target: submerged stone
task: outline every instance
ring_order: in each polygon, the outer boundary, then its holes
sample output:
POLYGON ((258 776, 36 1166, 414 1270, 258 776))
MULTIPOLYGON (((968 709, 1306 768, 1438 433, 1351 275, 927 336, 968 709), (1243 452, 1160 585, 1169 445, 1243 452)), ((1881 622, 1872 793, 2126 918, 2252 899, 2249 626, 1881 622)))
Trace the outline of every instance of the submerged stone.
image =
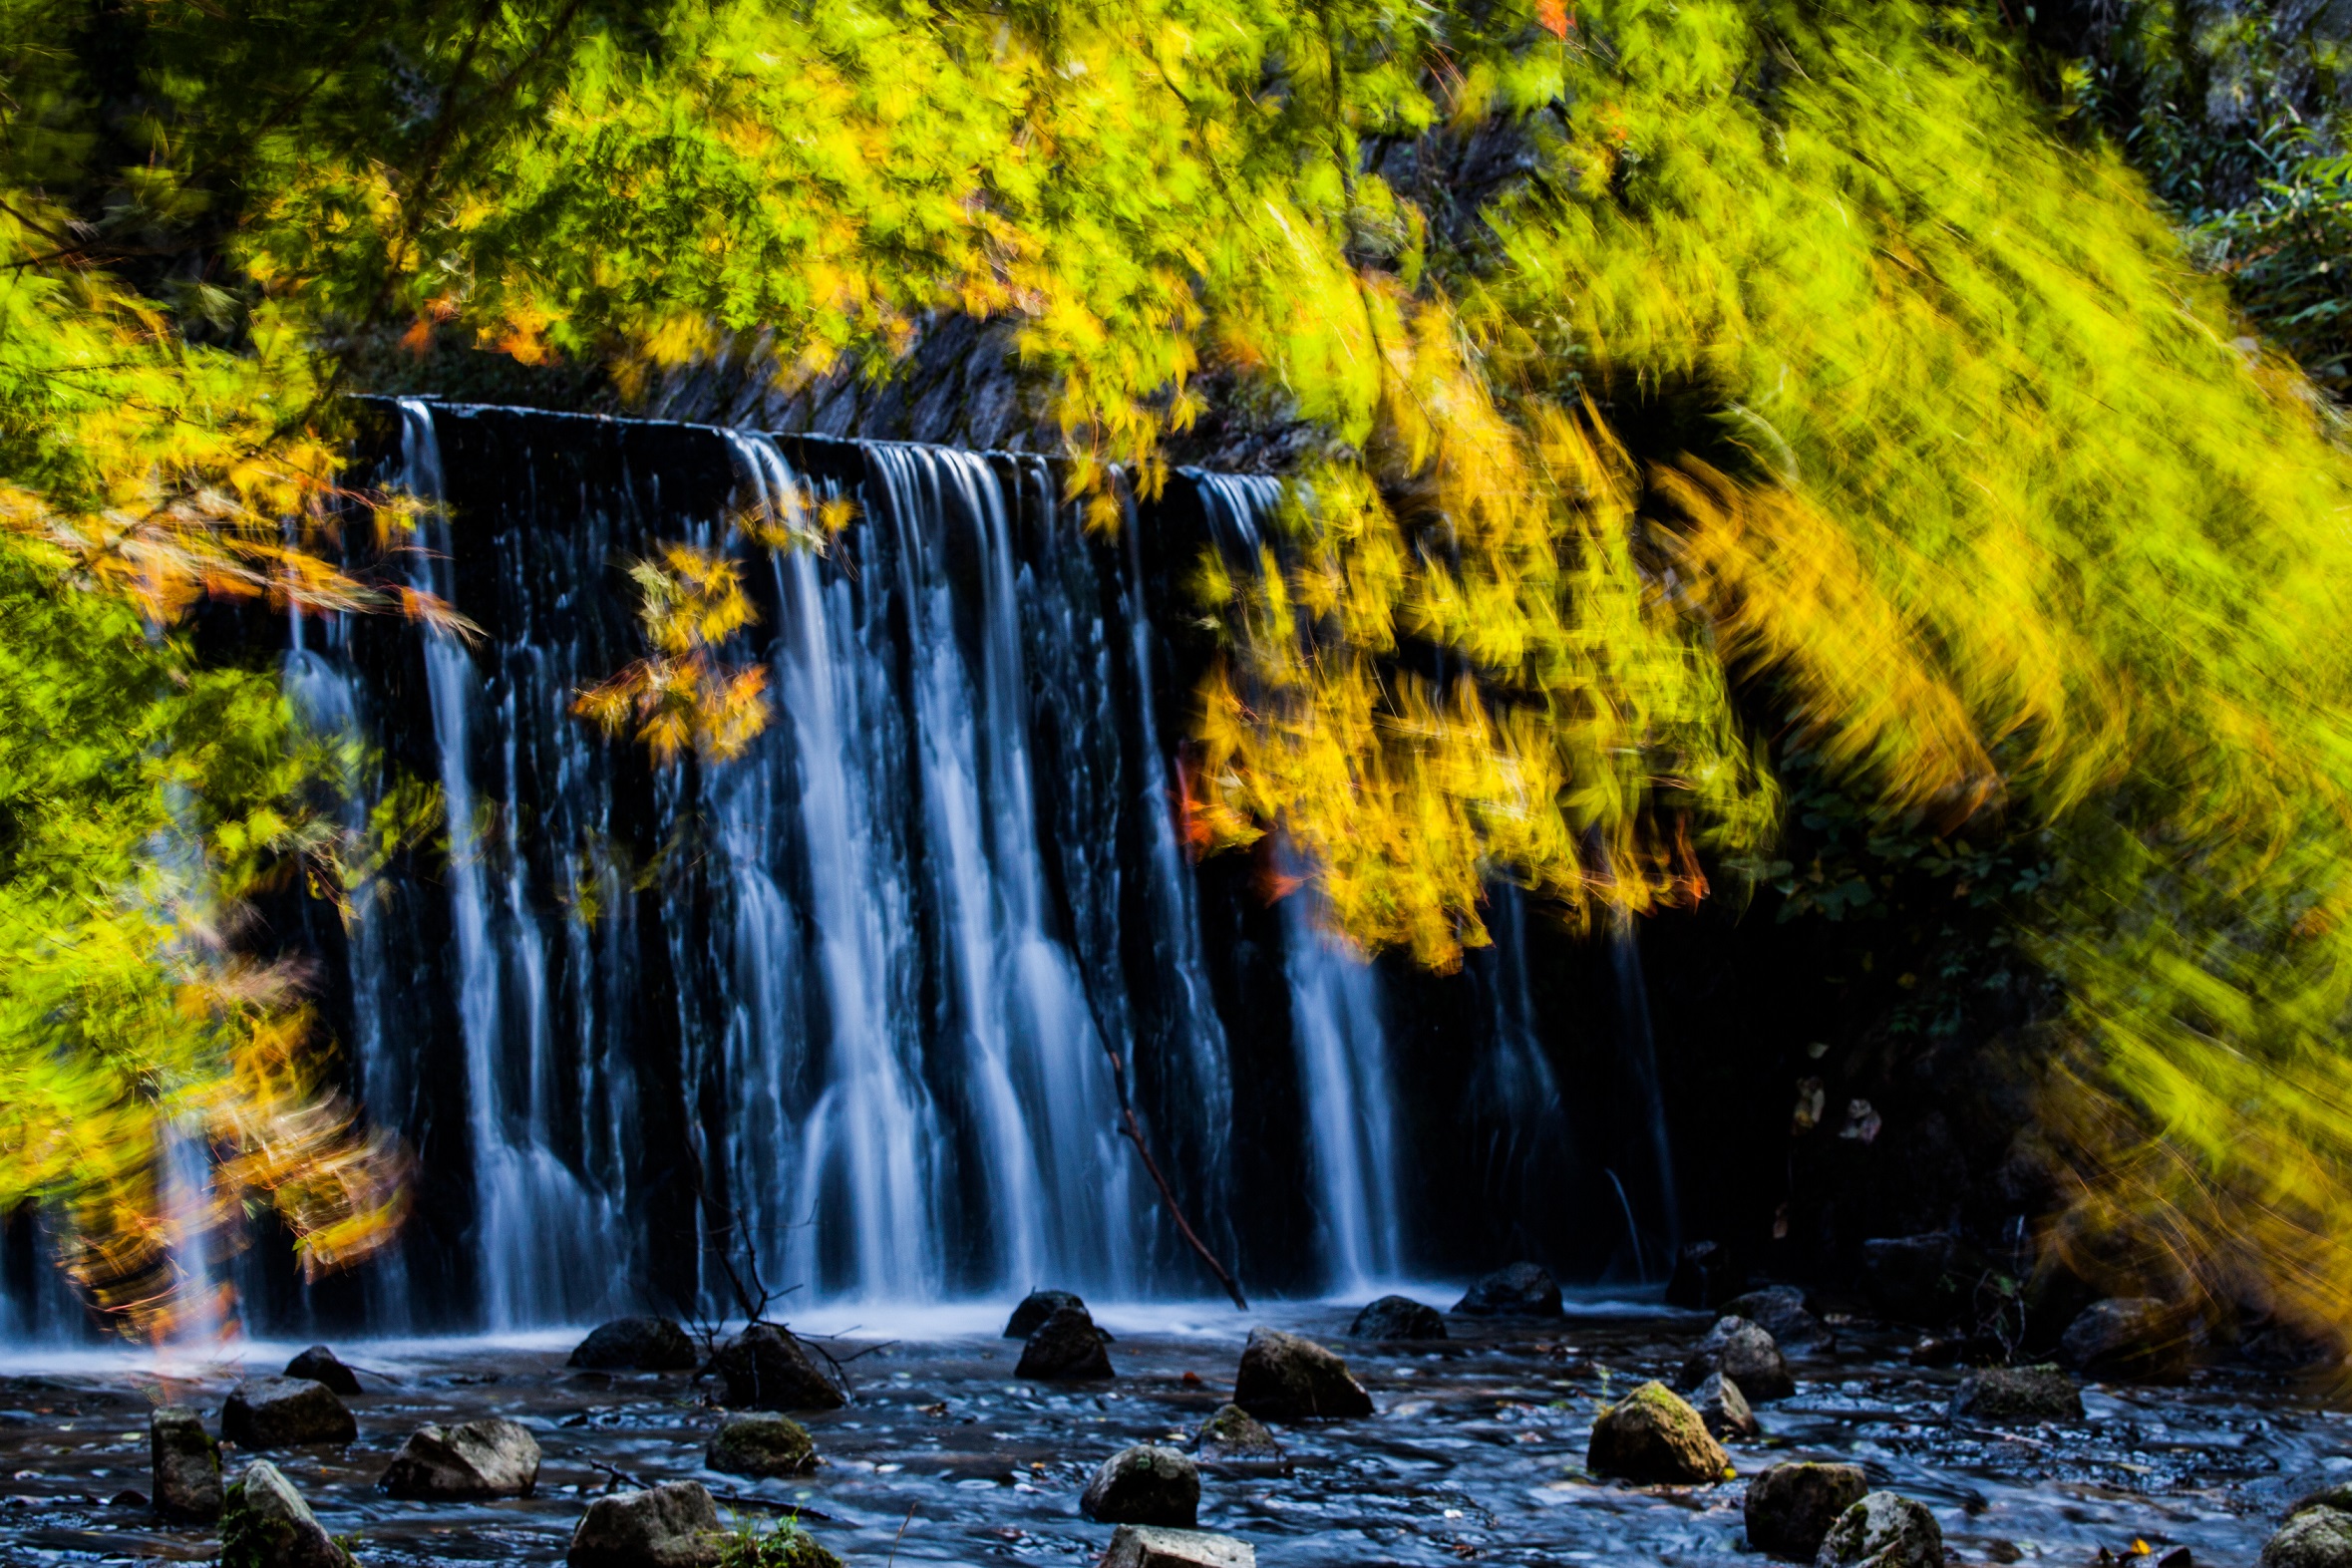
POLYGON ((1064 1307, 1056 1309, 1028 1338, 1015 1374, 1020 1379, 1042 1381, 1105 1381, 1115 1376, 1102 1336, 1083 1307, 1064 1307))
POLYGON ((218 1446, 205 1429, 198 1411, 187 1407, 161 1407, 151 1414, 151 1441, 154 1508, 165 1518, 189 1522, 211 1522, 221 1514, 223 1491, 218 1446))
POLYGON ((1173 1526, 1190 1529, 1196 1522, 1201 1486, 1194 1460, 1176 1450, 1155 1444, 1136 1444, 1118 1451, 1100 1465, 1082 1495, 1083 1512, 1098 1522, 1173 1526))
POLYGON ((245 1448, 268 1448, 314 1443, 348 1443, 357 1436, 357 1423, 351 1413, 325 1385, 311 1380, 263 1377, 244 1380, 227 1398, 220 1418, 222 1438, 245 1448))
POLYGON ((1850 1464, 1798 1462, 1772 1465, 1749 1482, 1744 1505, 1744 1519, 1751 1546, 1773 1556, 1804 1562, 1813 1561, 1835 1522, 1869 1491, 1862 1469, 1850 1464))
POLYGON ((1201 1531, 1164 1527, 1121 1525, 1116 1531, 1097 1568, 1256 1568, 1253 1547, 1230 1536, 1201 1531))
POLYGON ((1374 1412, 1370 1397, 1348 1373, 1344 1360, 1323 1347, 1298 1336, 1262 1327, 1252 1330, 1238 1366, 1232 1403, 1262 1420, 1293 1420, 1365 1416, 1374 1412))
POLYGON ((1728 1316, 1720 1319, 1686 1359, 1681 1375, 1686 1386, 1697 1386, 1712 1374, 1720 1373, 1736 1381, 1747 1399, 1760 1403, 1786 1398, 1795 1392, 1795 1382, 1773 1338, 1759 1326, 1745 1319, 1728 1316))
POLYGON ((452 1499, 530 1495, 542 1460, 539 1445, 528 1429, 509 1419, 492 1417, 450 1425, 426 1424, 411 1435, 382 1477, 380 1487, 394 1497, 416 1499, 452 1499))
POLYGON ((717 1568, 725 1539, 714 1499, 706 1488, 697 1482, 672 1482, 641 1490, 624 1491, 596 1498, 576 1528, 565 1557, 568 1568, 717 1568))
POLYGON ((2073 1379, 2057 1366, 2047 1364, 2018 1368, 1985 1368, 1969 1372, 1959 1385, 1951 1406, 1952 1416, 1991 1421, 2079 1420, 2085 1415, 2079 1390, 2073 1379))
POLYGON ((713 1356, 710 1369, 724 1379, 726 1404, 732 1407, 775 1411, 840 1409, 847 1403, 838 1385, 822 1371, 805 1347, 788 1331, 771 1324, 754 1324, 713 1356))
POLYGON ((1002 1336, 1009 1339, 1027 1339, 1057 1311, 1067 1308, 1083 1312, 1089 1311, 1082 1299, 1073 1293, 1055 1290, 1036 1290, 1023 1299, 1012 1312, 1002 1336))
POLYGON ((339 1360, 326 1345, 314 1345, 300 1352, 286 1367, 283 1376, 292 1379, 305 1379, 319 1383, 338 1396, 358 1396, 363 1392, 354 1372, 339 1360))
POLYGON ((220 1568, 349 1568, 356 1561, 321 1525, 301 1495, 269 1460, 252 1460, 240 1477, 226 1488, 222 1510, 220 1568))
POLYGON ((1731 1466, 1727 1453, 1708 1431, 1699 1413, 1660 1382, 1643 1384, 1623 1400, 1604 1410, 1594 1423, 1588 1444, 1587 1469, 1644 1483, 1694 1483, 1721 1480, 1731 1466))
POLYGON ((777 1477, 804 1474, 817 1468, 818 1458, 810 1433, 797 1422, 776 1411, 733 1412, 724 1418, 707 1447, 706 1464, 711 1469, 752 1477, 777 1477))
POLYGON ((1478 1279, 1452 1311, 1469 1316, 1501 1316, 1556 1318, 1564 1315, 1559 1287, 1548 1271, 1530 1262, 1517 1262, 1478 1279))
POLYGON ((1815 1557, 1816 1568, 1944 1568, 1945 1558, 1939 1524, 1925 1506, 1890 1491, 1869 1492, 1850 1506, 1834 1522, 1815 1557))
POLYGON ((1448 1338, 1443 1316, 1435 1308, 1403 1296, 1391 1295, 1377 1299, 1362 1309, 1351 1323, 1348 1334, 1352 1338, 1385 1341, 1444 1340, 1448 1338))
POLYGON ((598 1326, 574 1349, 566 1365, 587 1370, 632 1370, 652 1372, 691 1371, 700 1363, 693 1341, 681 1326, 670 1320, 651 1315, 614 1320, 598 1326))

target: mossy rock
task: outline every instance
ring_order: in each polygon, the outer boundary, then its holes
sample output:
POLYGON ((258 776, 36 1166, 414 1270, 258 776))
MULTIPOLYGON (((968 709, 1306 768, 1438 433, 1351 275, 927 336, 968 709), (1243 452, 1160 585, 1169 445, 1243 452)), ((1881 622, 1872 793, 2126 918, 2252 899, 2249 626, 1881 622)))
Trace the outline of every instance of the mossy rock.
POLYGON ((1701 1414, 1664 1385, 1655 1381, 1640 1386, 1622 1401, 1603 1410, 1593 1427, 1588 1446, 1587 1467, 1594 1472, 1646 1483, 1704 1483, 1724 1479, 1732 1472, 1728 1455, 1705 1425, 1701 1414))

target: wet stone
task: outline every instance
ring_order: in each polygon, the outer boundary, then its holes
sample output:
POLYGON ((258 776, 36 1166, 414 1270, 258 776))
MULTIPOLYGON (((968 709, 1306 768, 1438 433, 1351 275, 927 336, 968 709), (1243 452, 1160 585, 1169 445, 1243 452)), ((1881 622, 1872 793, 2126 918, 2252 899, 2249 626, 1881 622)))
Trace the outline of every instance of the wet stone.
POLYGON ((1284 1456, 1281 1446, 1269 1428, 1237 1405, 1227 1404, 1214 1412, 1199 1428, 1195 1445, 1196 1457, 1203 1463, 1279 1463, 1284 1456))
POLYGON ((751 1477, 780 1477, 810 1473, 819 1461, 811 1434, 797 1422, 776 1412, 757 1411, 727 1414, 709 1443, 705 1458, 709 1469, 751 1477))
POLYGON ((846 1402, 840 1389, 819 1367, 806 1348, 790 1332, 769 1324, 754 1324, 713 1356, 710 1368, 725 1382, 725 1404, 734 1408, 777 1411, 840 1409, 846 1402))
POLYGON ((1025 1297, 1014 1309, 1003 1333, 1002 1338, 1027 1340, 1057 1311, 1067 1308, 1084 1313, 1089 1312, 1082 1299, 1073 1293, 1055 1290, 1038 1290, 1025 1297))
POLYGON ((673 1321, 651 1315, 614 1320, 598 1326, 573 1350, 567 1364, 583 1370, 664 1372, 693 1370, 700 1362, 693 1342, 684 1329, 673 1321))
POLYGON ((1811 1563, 1834 1524, 1869 1490, 1861 1468, 1848 1464, 1798 1462, 1773 1465, 1752 1478, 1745 1497, 1744 1520, 1751 1546, 1772 1556, 1811 1563))
POLYGON ((1371 1398, 1349 1374, 1343 1360, 1323 1347, 1298 1336, 1262 1327, 1253 1329, 1238 1365, 1232 1403, 1262 1420, 1291 1420, 1356 1417, 1373 1414, 1371 1398))
POLYGON ((325 1385, 311 1380, 263 1377, 244 1380, 227 1398, 220 1418, 221 1438, 248 1448, 271 1448, 313 1443, 348 1443, 357 1436, 357 1423, 351 1413, 325 1385))
POLYGON ((2060 1359, 2090 1379, 2136 1381, 2170 1378, 2184 1369, 2194 1347, 2183 1314, 2160 1299, 2142 1297, 2105 1299, 2084 1309, 2066 1329, 2059 1346, 2060 1359))
POLYGON ((1193 1459, 1170 1447, 1139 1443, 1118 1451, 1099 1466, 1082 1495, 1083 1512, 1098 1522, 1171 1526, 1190 1529, 1196 1522, 1201 1485, 1193 1459))
POLYGON ((1786 1398, 1795 1392, 1795 1382, 1777 1345, 1766 1331, 1746 1319, 1728 1316, 1720 1319, 1686 1359, 1681 1380, 1688 1386, 1696 1386, 1717 1371, 1736 1381, 1745 1397, 1758 1404, 1786 1398))
POLYGON ((1986 1368, 1973 1371, 1962 1380, 1951 1404, 1952 1416, 1995 1422, 2010 1421, 2080 1420, 2085 1415, 2079 1390, 2071 1377, 2057 1366, 2045 1364, 2020 1368, 1986 1368))
POLYGON ((715 1568, 721 1558, 722 1528, 714 1499, 705 1487, 696 1482, 672 1482, 642 1490, 624 1491, 596 1498, 574 1531, 566 1556, 567 1568, 715 1568))
POLYGON ((529 1430, 513 1420, 492 1417, 447 1426, 429 1424, 412 1433, 379 1482, 388 1495, 412 1499, 452 1499, 530 1495, 542 1460, 539 1445, 529 1430))
POLYGON ((225 1491, 220 1530, 220 1568, 347 1568, 355 1559, 322 1526, 300 1494, 270 1461, 255 1459, 225 1491))
POLYGON ((1815 1557, 1816 1568, 1944 1568, 1945 1561, 1940 1528, 1930 1511, 1922 1504, 1889 1491, 1869 1492, 1840 1515, 1829 1531, 1815 1557))
POLYGON ((1671 1306, 1695 1310, 1720 1311, 1741 1289, 1745 1280, 1727 1249, 1715 1241, 1703 1240, 1687 1244, 1680 1250, 1666 1288, 1665 1301, 1671 1306))
POLYGON ((1808 1309, 1806 1292, 1795 1286, 1771 1286, 1749 1291, 1722 1304, 1721 1315, 1745 1318, 1769 1333, 1785 1355, 1802 1354, 1829 1348, 1835 1339, 1826 1325, 1808 1309))
POLYGON ((1452 1311, 1463 1315, 1557 1318, 1564 1314, 1558 1285, 1548 1271, 1530 1262, 1518 1262, 1477 1280, 1452 1311))
POLYGON ((1232 1537, 1203 1531, 1149 1526, 1121 1525, 1116 1531, 1097 1568, 1255 1568, 1254 1548, 1232 1537))
POLYGON ((286 1367, 283 1377, 317 1382, 338 1396, 358 1396, 363 1392, 354 1372, 337 1358, 329 1348, 323 1345, 314 1345, 300 1352, 286 1367))
POLYGON ((2299 1510, 2264 1544, 2259 1559, 2260 1568, 2352 1568, 2352 1514, 2332 1507, 2320 1506, 2299 1510))
POLYGON ((1709 1375, 1690 1396, 1689 1403, 1699 1413, 1709 1432, 1719 1438, 1751 1438, 1760 1434, 1761 1426, 1737 1382, 1718 1372, 1709 1375))
POLYGON ((1707 1430, 1700 1414, 1661 1383, 1653 1382, 1642 1385, 1620 1402, 1606 1409, 1593 1425, 1587 1453, 1587 1468, 1597 1474, 1611 1475, 1643 1483, 1711 1482, 1722 1478, 1730 1462, 1723 1448, 1707 1430))
POLYGON ((1377 1299, 1362 1309, 1351 1323, 1348 1334, 1351 1338, 1384 1341, 1444 1340, 1448 1338, 1443 1316, 1435 1308, 1406 1297, 1392 1295, 1377 1299))
POLYGON ((196 1411, 185 1407, 161 1407, 152 1413, 150 1425, 155 1509, 166 1519, 206 1523, 220 1516, 223 1498, 219 1452, 196 1411))
POLYGON ((1101 1334, 1084 1308, 1063 1307, 1054 1311, 1028 1338, 1015 1373, 1017 1378, 1038 1381, 1096 1381, 1112 1379, 1115 1374, 1101 1334))

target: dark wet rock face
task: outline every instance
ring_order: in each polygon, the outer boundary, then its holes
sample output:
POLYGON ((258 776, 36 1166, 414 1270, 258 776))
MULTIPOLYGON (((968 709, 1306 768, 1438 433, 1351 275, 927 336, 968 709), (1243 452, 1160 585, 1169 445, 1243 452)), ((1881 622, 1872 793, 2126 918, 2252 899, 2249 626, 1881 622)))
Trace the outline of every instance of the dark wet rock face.
POLYGON ((1865 1240, 1861 1246, 1861 1282, 1876 1311, 1891 1321, 1928 1325, 1945 1322, 1957 1305, 1957 1290, 1951 1275, 1954 1259, 1954 1239, 1948 1232, 1934 1232, 1914 1236, 1865 1240))
POLYGON ((2058 1367, 2048 1364, 2019 1368, 1986 1368, 1971 1372, 1961 1381, 1950 1410, 1954 1417, 1996 1422, 2008 1421, 2081 1420, 2085 1414, 2080 1393, 2073 1379, 2058 1367))
POLYGON ((1834 1524, 1869 1490, 1861 1468, 1848 1464, 1798 1462, 1770 1466, 1750 1481, 1745 1498, 1744 1519, 1751 1546, 1772 1556, 1811 1563, 1834 1524))
POLYGON ((1718 1243, 1704 1240, 1686 1244, 1680 1251, 1666 1289, 1667 1304, 1685 1309, 1719 1311, 1744 1287, 1744 1277, 1726 1248, 1718 1243))
POLYGON ((324 1345, 314 1345, 301 1352, 289 1362, 284 1372, 284 1377, 317 1382, 338 1396, 359 1396, 362 1390, 356 1375, 324 1345))
POLYGON ((1015 1308, 1008 1321, 1002 1338, 1027 1340, 1058 1310, 1071 1309, 1084 1313, 1089 1312, 1082 1299, 1073 1293, 1055 1290, 1039 1290, 1031 1293, 1015 1308))
POLYGON ((245 1380, 227 1398, 221 1415, 221 1438, 247 1448, 272 1448, 314 1443, 348 1443, 358 1435, 355 1417, 325 1385, 309 1380, 265 1377, 245 1380))
POLYGON ((1682 1368, 1684 1385, 1695 1387, 1716 1372, 1735 1380, 1748 1400, 1760 1403, 1787 1398, 1796 1391, 1794 1380, 1773 1338, 1757 1325, 1743 1318, 1723 1317, 1696 1346, 1682 1368))
POLYGON ((1207 1463, 1272 1464, 1283 1460, 1283 1449, 1269 1428, 1237 1405, 1227 1404, 1214 1412, 1199 1428, 1195 1442, 1196 1458, 1207 1463))
POLYGON ((1199 1531, 1161 1527, 1122 1525, 1115 1533, 1097 1568, 1255 1568, 1254 1549, 1231 1536, 1199 1531))
POLYGON ((600 1325, 572 1352, 567 1365, 585 1370, 666 1372, 693 1370, 701 1361, 691 1338, 679 1324, 667 1319, 647 1316, 619 1319, 600 1325))
POLYGON ((1443 1316, 1435 1308, 1406 1297, 1392 1295, 1377 1299, 1362 1309, 1351 1323, 1348 1333, 1351 1338, 1385 1341, 1444 1340, 1448 1338, 1443 1316))
POLYGON ((1325 1348, 1298 1336, 1262 1327, 1252 1331, 1239 1362, 1232 1403, 1262 1420, 1282 1421, 1365 1416, 1374 1412, 1371 1398, 1349 1374, 1343 1360, 1325 1348))
POLYGON ((706 1463, 710 1469, 751 1477, 778 1477, 805 1474, 817 1468, 818 1458, 812 1436, 801 1424, 777 1412, 755 1411, 727 1414, 707 1448, 706 1463))
POLYGON ((714 1499, 705 1487, 696 1482, 672 1482, 642 1490, 620 1492, 597 1498, 577 1526, 566 1554, 567 1568, 715 1568, 721 1557, 722 1528, 714 1499))
POLYGON ((1815 1558, 1816 1568, 1944 1568, 1945 1559, 1940 1528, 1931 1512, 1921 1504, 1891 1492, 1870 1492, 1840 1515, 1831 1527, 1815 1558))
POLYGON ((1586 1467, 1597 1474, 1617 1476, 1643 1483, 1708 1482, 1720 1479, 1729 1466, 1728 1454, 1707 1430, 1699 1413, 1662 1384, 1651 1381, 1602 1412, 1591 1430, 1586 1467))
POLYGON ((428 1424, 412 1434, 386 1471, 380 1484, 390 1496, 412 1499, 457 1499, 530 1495, 542 1461, 539 1445, 529 1430, 513 1420, 494 1417, 447 1426, 428 1424))
POLYGON ((1760 1424, 1737 1382, 1718 1372, 1709 1375, 1690 1396, 1689 1403, 1699 1413, 1709 1432, 1719 1438, 1750 1438, 1760 1434, 1760 1424))
POLYGON ((2071 1322, 2059 1344, 2060 1359, 2087 1377, 2100 1380, 2139 1381, 2174 1377, 2184 1370, 2194 1346, 2182 1313, 2156 1298, 2114 1298, 2092 1304, 2071 1322))
POLYGON ((221 1519, 221 1568, 345 1568, 354 1561, 319 1522, 303 1498, 274 1465, 265 1460, 253 1460, 225 1493, 221 1519))
POLYGON ((2260 1568, 2352 1568, 2352 1513, 2324 1506, 2305 1509, 2294 1514, 2265 1544, 2259 1558, 2260 1568))
POLYGON ((1746 1318, 1768 1332, 1785 1355, 1801 1355, 1829 1349, 1835 1340, 1827 1326, 1808 1309, 1806 1292, 1795 1286, 1769 1286, 1740 1295, 1720 1305, 1721 1315, 1746 1318))
POLYGON ((152 1413, 150 1425, 155 1510, 167 1519, 207 1523, 220 1515, 223 1493, 218 1446, 205 1430, 199 1412, 186 1407, 161 1407, 152 1413))
POLYGON ((1533 1263, 1519 1262, 1478 1279, 1453 1310, 1458 1313, 1475 1316, 1559 1318, 1563 1314, 1561 1294, 1556 1281, 1548 1271, 1533 1263))
POLYGON ((1102 1337, 1084 1307, 1064 1307, 1056 1309, 1027 1339, 1015 1375, 1024 1380, 1051 1381, 1106 1381, 1116 1376, 1102 1337))
POLYGON ((1196 1523, 1201 1486, 1194 1460, 1173 1448, 1151 1444, 1136 1444, 1115 1453, 1098 1468, 1082 1494, 1082 1511, 1099 1522, 1170 1526, 1189 1529, 1196 1523))
POLYGON ((737 1408, 779 1411, 840 1409, 846 1402, 840 1390, 820 1368, 805 1347, 787 1331, 768 1324, 754 1324, 714 1355, 710 1368, 724 1381, 726 1405, 737 1408))

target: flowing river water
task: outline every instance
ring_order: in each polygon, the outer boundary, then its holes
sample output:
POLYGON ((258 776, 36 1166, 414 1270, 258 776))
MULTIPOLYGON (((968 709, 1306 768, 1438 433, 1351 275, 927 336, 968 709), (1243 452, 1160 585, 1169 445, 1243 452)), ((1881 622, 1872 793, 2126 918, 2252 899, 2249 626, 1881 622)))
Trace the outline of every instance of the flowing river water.
MULTIPOLYGON (((1099 1307, 1118 1377, 1109 1384, 1059 1386, 1016 1381, 1019 1343, 998 1338, 1006 1304, 796 1320, 845 1363, 855 1396, 846 1410, 805 1417, 825 1462, 802 1479, 750 1482, 702 1468, 720 1385, 691 1376, 570 1371, 571 1332, 486 1339, 353 1342, 336 1348, 363 1374, 355 1444, 271 1454, 369 1568, 446 1563, 556 1563, 590 1496, 630 1479, 701 1479, 751 1522, 791 1509, 847 1563, 1092 1564, 1111 1532, 1080 1514, 1078 1496, 1096 1464, 1124 1444, 1149 1440, 1188 1447, 1199 1424, 1227 1396, 1247 1327, 1260 1322, 1308 1334, 1342 1351, 1378 1408, 1370 1418, 1277 1427, 1289 1459, 1283 1471, 1203 1468, 1201 1525, 1247 1539, 1266 1568, 1394 1564, 1759 1564, 1742 1533, 1744 1477, 1785 1458, 1843 1459, 1934 1509, 1953 1563, 2156 1561, 2184 1546, 2194 1564, 2247 1568, 2295 1496, 2352 1471, 2352 1421, 2326 1407, 2326 1391, 2244 1369, 2208 1367, 2170 1387, 2087 1387, 2081 1423, 2001 1427, 1947 1416, 1957 1372, 1908 1366, 1897 1331, 1847 1322, 1834 1352, 1796 1362, 1798 1394, 1759 1410, 1766 1435, 1728 1445, 1742 1478, 1711 1486, 1634 1486, 1587 1476, 1581 1465, 1596 1406, 1650 1376, 1671 1378, 1708 1318, 1643 1302, 1572 1296, 1565 1321, 1501 1323, 1451 1319, 1448 1343, 1381 1347, 1343 1339, 1354 1303, 1280 1304, 1243 1317, 1225 1305, 1099 1307), (493 1414, 529 1425, 545 1453, 535 1496, 484 1505, 393 1501, 374 1482, 415 1426, 493 1414)), ((0 1366, 0 1564, 205 1559, 218 1550, 207 1529, 160 1526, 143 1503, 112 1498, 149 1488, 147 1410, 164 1399, 199 1406, 215 1430, 220 1402, 239 1375, 276 1371, 297 1346, 253 1344, 212 1365, 125 1352, 62 1352, 0 1366)))

